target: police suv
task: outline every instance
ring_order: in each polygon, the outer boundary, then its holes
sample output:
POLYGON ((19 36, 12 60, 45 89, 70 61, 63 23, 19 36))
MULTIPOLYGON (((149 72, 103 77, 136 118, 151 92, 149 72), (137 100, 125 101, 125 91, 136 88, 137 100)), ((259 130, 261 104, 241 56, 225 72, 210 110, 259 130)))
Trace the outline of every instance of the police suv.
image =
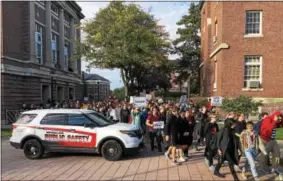
POLYGON ((94 111, 89 110, 69 109, 44 109, 42 110, 35 110, 23 112, 13 126, 12 138, 10 138, 10 144, 17 149, 23 149, 25 156, 30 159, 37 159, 43 156, 44 153, 49 152, 76 152, 97 153, 101 154, 107 160, 113 161, 118 160, 124 155, 137 152, 143 138, 140 128, 133 125, 122 123, 114 123, 94 111))

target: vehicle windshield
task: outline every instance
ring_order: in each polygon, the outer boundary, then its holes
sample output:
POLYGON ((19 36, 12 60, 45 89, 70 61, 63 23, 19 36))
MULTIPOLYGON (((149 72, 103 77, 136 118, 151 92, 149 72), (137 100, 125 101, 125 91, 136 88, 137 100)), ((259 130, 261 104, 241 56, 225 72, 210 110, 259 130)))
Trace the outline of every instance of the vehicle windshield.
POLYGON ((103 116, 97 113, 87 113, 86 115, 92 120, 100 126, 107 126, 113 124, 113 122, 112 122, 103 116))

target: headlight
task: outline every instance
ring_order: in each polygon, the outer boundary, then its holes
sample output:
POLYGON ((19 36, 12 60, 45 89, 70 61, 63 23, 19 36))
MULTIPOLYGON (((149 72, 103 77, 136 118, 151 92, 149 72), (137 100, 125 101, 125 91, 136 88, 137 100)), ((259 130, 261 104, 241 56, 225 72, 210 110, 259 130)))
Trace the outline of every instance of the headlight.
POLYGON ((137 137, 136 133, 133 131, 127 131, 121 130, 119 131, 123 134, 126 134, 131 137, 137 137))

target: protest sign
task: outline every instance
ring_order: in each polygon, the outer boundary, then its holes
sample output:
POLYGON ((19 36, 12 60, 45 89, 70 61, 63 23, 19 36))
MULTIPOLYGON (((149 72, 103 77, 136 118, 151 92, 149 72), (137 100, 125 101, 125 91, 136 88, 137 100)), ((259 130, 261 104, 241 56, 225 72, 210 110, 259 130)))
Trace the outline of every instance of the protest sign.
POLYGON ((155 121, 157 122, 153 122, 153 129, 164 129, 164 122, 162 121, 155 121))
POLYGON ((223 97, 217 96, 213 96, 215 97, 212 97, 211 101, 211 105, 217 107, 222 106, 223 97))
POLYGON ((133 103, 135 107, 146 107, 147 103, 146 97, 133 97, 133 103))

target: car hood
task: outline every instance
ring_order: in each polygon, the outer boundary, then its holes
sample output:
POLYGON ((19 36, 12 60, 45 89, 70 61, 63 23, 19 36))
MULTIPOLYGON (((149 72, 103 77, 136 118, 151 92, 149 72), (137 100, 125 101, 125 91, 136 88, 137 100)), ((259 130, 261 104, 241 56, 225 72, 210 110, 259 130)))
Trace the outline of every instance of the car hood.
POLYGON ((139 129, 139 127, 135 125, 124 123, 118 123, 111 125, 107 126, 108 129, 123 130, 135 130, 139 129))

